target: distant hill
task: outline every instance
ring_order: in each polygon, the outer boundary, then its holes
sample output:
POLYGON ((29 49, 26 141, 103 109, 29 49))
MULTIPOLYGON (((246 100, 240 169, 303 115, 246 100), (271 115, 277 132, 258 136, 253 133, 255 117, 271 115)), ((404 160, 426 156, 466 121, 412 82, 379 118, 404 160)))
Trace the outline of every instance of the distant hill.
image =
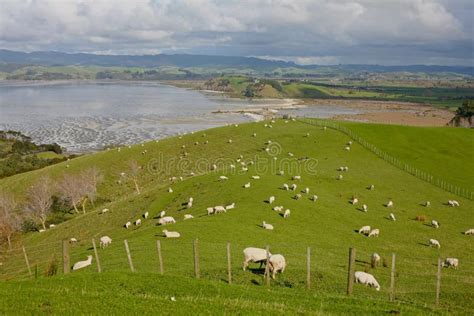
POLYGON ((331 66, 311 65, 304 66, 298 65, 292 62, 269 60, 252 57, 222 56, 178 54, 138 55, 103 55, 80 53, 68 53, 47 51, 33 52, 29 53, 6 50, 0 50, 0 63, 53 66, 76 65, 92 65, 108 67, 114 66, 129 67, 143 67, 147 68, 165 66, 171 66, 187 68, 192 67, 222 67, 259 69, 296 68, 310 70, 320 70, 326 72, 346 72, 350 73, 371 72, 415 72, 434 73, 447 72, 460 74, 474 76, 474 67, 454 66, 422 65, 391 66, 375 65, 335 65, 331 66))

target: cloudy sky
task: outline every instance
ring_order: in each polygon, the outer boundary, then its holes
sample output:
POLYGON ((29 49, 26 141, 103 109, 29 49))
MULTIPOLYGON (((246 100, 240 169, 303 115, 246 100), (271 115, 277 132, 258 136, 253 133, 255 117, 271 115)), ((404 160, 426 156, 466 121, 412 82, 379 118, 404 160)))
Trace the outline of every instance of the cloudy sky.
POLYGON ((405 64, 474 65, 473 37, 474 0, 468 0, 0 0, 0 48, 25 51, 52 50, 67 52, 86 52, 106 54, 136 54, 181 53, 244 56, 257 56, 274 59, 291 60, 301 64, 375 63, 388 65, 405 64))

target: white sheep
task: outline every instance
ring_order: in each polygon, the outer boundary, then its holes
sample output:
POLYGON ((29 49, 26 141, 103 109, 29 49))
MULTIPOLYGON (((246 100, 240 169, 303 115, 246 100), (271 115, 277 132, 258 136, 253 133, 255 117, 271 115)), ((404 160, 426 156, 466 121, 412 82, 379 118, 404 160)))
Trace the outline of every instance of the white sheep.
POLYGON ((169 193, 173 193, 173 189, 170 187, 168 190, 169 193))
POLYGON ((341 175, 337 175, 339 176, 335 179, 339 180, 342 180, 343 179, 343 175, 339 174, 341 175))
POLYGON ((446 258, 442 264, 443 267, 448 267, 446 268, 453 267, 454 269, 458 269, 459 261, 459 259, 455 258, 446 258))
POLYGON ((297 194, 293 197, 295 200, 299 200, 302 196, 302 195, 298 193, 299 194, 297 194))
POLYGON ((180 233, 175 231, 169 231, 165 229, 165 230, 162 231, 165 235, 166 238, 178 238, 180 237, 180 233))
POLYGON ((379 254, 375 253, 373 253, 371 257, 371 262, 373 267, 375 267, 380 264, 381 258, 379 254))
POLYGON ((143 218, 146 219, 149 217, 149 212, 148 211, 143 214, 143 218))
POLYGON ((100 239, 100 248, 104 248, 110 245, 112 241, 112 239, 108 236, 102 236, 100 239))
POLYGON ((293 176, 292 180, 299 181, 301 180, 301 176, 293 176))
POLYGON ((316 202, 318 200, 318 196, 317 195, 313 195, 311 199, 312 199, 313 202, 316 202))
POLYGON ((162 225, 172 224, 176 223, 175 219, 171 216, 167 216, 160 218, 158 221, 159 224, 162 225))
POLYGON ((358 271, 356 272, 355 273, 355 282, 363 284, 367 286, 373 287, 378 291, 380 291, 380 286, 379 284, 373 275, 370 274, 362 271, 358 271))
POLYGON ((430 239, 429 242, 429 246, 431 247, 435 247, 440 248, 440 244, 438 240, 432 239, 430 239))
POLYGON ((346 151, 350 151, 350 147, 348 146, 346 147, 345 148, 346 151))
POLYGON ((77 239, 73 237, 74 238, 70 238, 69 242, 72 244, 74 244, 78 242, 78 240, 77 239))
POLYGON ((374 190, 375 187, 372 183, 369 187, 369 190, 374 190))
POLYGON ((244 186, 242 187, 246 188, 250 188, 251 185, 249 181, 248 183, 244 184, 244 186))
POLYGON ((296 184, 292 184, 290 188, 291 188, 291 190, 295 191, 297 189, 297 185, 296 184))
POLYGON ((192 219, 195 217, 193 215, 189 214, 184 214, 184 220, 192 219))
POLYGON ((455 207, 459 207, 460 205, 458 201, 454 200, 449 200, 448 203, 450 206, 455 207))
POLYGON ((40 229, 37 231, 41 233, 47 231, 44 229, 40 229))
POLYGON ((214 209, 214 214, 225 213, 226 213, 226 208, 223 206, 215 206, 214 209))
POLYGON ((395 215, 392 213, 389 214, 389 219, 393 221, 396 221, 395 215))
POLYGON ((283 218, 288 218, 290 216, 291 212, 289 209, 286 209, 283 215, 283 218))
POLYGON ((131 222, 129 221, 125 224, 125 228, 127 229, 131 226, 131 222))
POLYGON ((283 189, 285 190, 289 190, 289 188, 288 184, 284 183, 286 184, 283 184, 283 189))
POLYGON ((386 207, 393 207, 394 204, 393 201, 389 200, 391 201, 387 201, 389 202, 386 204, 386 207))
POLYGON ((470 228, 472 229, 469 229, 463 233, 466 235, 474 235, 474 228, 470 228))
POLYGON ((242 171, 247 172, 248 170, 248 168, 247 167, 244 167, 243 166, 242 171))
POLYGON ((269 224, 264 221, 262 223, 262 227, 267 230, 272 230, 274 229, 273 225, 269 224))
POLYGON ((284 171, 283 170, 279 170, 281 171, 278 171, 278 175, 284 176, 282 175, 284 175, 284 171))
POLYGON ((261 179, 260 178, 260 176, 252 176, 252 179, 257 180, 261 179))
MULTIPOLYGON (((248 266, 250 262, 256 263, 260 263, 260 267, 266 262, 267 258, 267 253, 266 249, 252 247, 248 247, 243 250, 244 255, 243 270, 245 271, 248 266)), ((272 255, 269 251, 268 253, 268 257, 271 257, 272 255)))
POLYGON ((353 198, 351 202, 352 205, 354 205, 358 203, 358 199, 357 198, 353 198))
POLYGON ((269 257, 269 269, 272 274, 272 278, 275 279, 276 273, 280 272, 283 273, 286 267, 286 261, 283 255, 279 254, 276 254, 269 257))
POLYGON ((137 219, 134 224, 136 225, 134 226, 140 226, 141 224, 141 219, 137 219))
POLYGON ((211 167, 211 171, 213 171, 217 169, 217 165, 215 164, 214 163, 211 167))
POLYGON ((292 157, 295 155, 293 153, 289 152, 288 151, 288 156, 292 157))
POLYGON ((370 233, 371 229, 371 227, 367 225, 368 226, 365 226, 361 227, 358 231, 358 233, 361 233, 366 235, 370 233))
POLYGON ((208 207, 207 210, 207 215, 213 215, 214 213, 214 208, 212 207, 208 207))
POLYGON ((54 224, 50 224, 49 226, 50 230, 51 228, 55 228, 57 226, 54 224))
POLYGON ((192 207, 193 206, 193 202, 192 201, 188 201, 186 205, 187 210, 188 209, 192 207))
POLYGON ((368 206, 365 204, 362 205, 362 210, 365 212, 369 211, 368 210, 368 206))
POLYGON ((92 255, 88 255, 87 258, 87 260, 83 261, 76 262, 73 266, 72 270, 74 271, 88 266, 91 265, 92 261, 92 255))
POLYGON ((281 212, 283 210, 283 206, 276 206, 272 208, 274 209, 272 210, 279 212, 281 212))
POLYGON ((302 192, 306 194, 309 194, 310 190, 307 186, 302 192))
POLYGON ((439 223, 435 220, 433 219, 431 222, 432 227, 436 228, 437 230, 439 227, 439 223))
POLYGON ((233 142, 232 139, 229 139, 228 142, 230 144, 233 142))
POLYGON ((369 237, 378 237, 380 232, 380 230, 378 229, 375 229, 371 230, 368 236, 369 237))
POLYGON ((431 205, 430 201, 426 201, 425 203, 425 207, 430 207, 431 205))
POLYGON ((275 201, 275 196, 270 196, 268 200, 268 203, 271 204, 275 201))
POLYGON ((225 209, 228 210, 236 208, 235 207, 235 202, 233 202, 233 203, 226 206, 225 209))
POLYGON ((100 213, 103 214, 107 213, 108 211, 109 213, 109 209, 107 208, 103 208, 105 209, 102 209, 100 213))
POLYGON ((352 141, 350 141, 346 144, 349 146, 352 145, 352 141))
POLYGON ((166 212, 167 211, 163 210, 159 213, 159 218, 163 218, 166 214, 166 212))
POLYGON ((228 177, 224 176, 220 176, 219 179, 219 180, 223 181, 228 180, 228 177))

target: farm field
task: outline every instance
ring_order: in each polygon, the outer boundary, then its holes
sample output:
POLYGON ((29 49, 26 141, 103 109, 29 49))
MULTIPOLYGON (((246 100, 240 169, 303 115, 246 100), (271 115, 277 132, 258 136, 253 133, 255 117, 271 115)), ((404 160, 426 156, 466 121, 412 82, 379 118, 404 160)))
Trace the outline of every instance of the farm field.
MULTIPOLYGON (((474 312, 474 298, 471 292, 474 280, 473 238, 462 233, 474 226, 472 211, 474 202, 454 195, 412 176, 384 161, 355 142, 345 151, 350 138, 336 130, 309 125, 304 122, 277 120, 223 127, 153 142, 88 155, 41 169, 0 180, 0 188, 13 192, 20 200, 27 187, 46 174, 55 180, 65 173, 75 173, 94 165, 104 174, 96 205, 64 222, 52 222, 57 226, 43 233, 31 232, 16 241, 12 252, 2 252, 0 277, 8 280, 0 291, 5 294, 11 304, 19 304, 15 297, 57 290, 46 306, 40 295, 26 310, 33 312, 49 311, 60 314, 68 306, 57 298, 63 290, 73 306, 77 306, 87 299, 98 301, 96 293, 119 284, 117 303, 121 306, 139 296, 164 309, 171 308, 166 289, 181 288, 184 294, 183 313, 195 309, 203 300, 210 304, 210 311, 242 312, 240 302, 252 312, 325 313, 343 314, 356 311, 376 314, 393 310, 417 314, 438 313, 470 314, 474 312), (242 250, 248 246, 263 247, 268 245, 272 253, 282 253, 288 261, 288 268, 266 288, 258 265, 251 265, 250 271, 242 271, 242 250), (90 241, 105 235, 112 237, 112 245, 99 251, 103 274, 97 274, 95 265, 61 276, 61 241, 74 237, 80 241, 70 247, 71 263, 82 260, 93 253, 90 241), (381 285, 381 292, 355 284, 352 298, 345 297, 349 247, 356 248, 356 270, 372 273, 381 285), (455 257, 460 259, 460 269, 442 269, 440 306, 434 306, 438 257, 455 257), (157 226, 157 216, 163 209, 178 222, 165 228, 181 233, 181 238, 173 240, 163 238, 162 227, 157 226), (135 160, 142 168, 138 177, 141 194, 135 194, 133 182, 121 178, 120 173, 127 173, 130 160, 135 160), (202 281, 193 279, 193 242, 198 239, 202 281), (18 280, 28 278, 21 245, 24 245, 32 265, 38 267, 39 280, 18 280), (392 253, 396 253, 395 303, 388 302, 392 253), (233 203, 237 206, 225 214, 207 216, 206 207, 233 203), (226 244, 231 244, 233 285, 226 285, 226 244), (355 231, 365 225, 381 229, 379 238, 369 238, 355 231), (306 290, 306 248, 311 247, 311 290, 306 290), (158 275, 157 239, 161 242, 164 266, 164 277, 158 275), (43 278, 47 265, 56 261, 59 267, 57 277, 43 278), (136 273, 130 273, 123 242, 127 239, 136 273), (291 210, 290 218, 284 218, 271 208, 277 204, 291 210), (125 222, 138 220, 147 211, 151 214, 140 226, 124 227, 125 222), (382 264, 374 269, 370 264, 370 257, 375 251, 383 257, 382 264), (428 247, 430 237, 440 241, 441 249, 428 247), (274 231, 264 230, 261 226, 263 220, 274 225, 274 231), (284 183, 297 185, 297 191, 282 190, 284 183), (458 200, 461 207, 448 207, 447 200, 458 200), (191 209, 184 207, 190 196, 195 199, 191 209), (72 298, 72 293, 86 288, 80 298, 72 298), (441 224, 438 230, 429 224, 434 218, 441 224), (171 183, 168 178, 183 176, 184 180, 171 183), (192 214, 195 218, 183 221, 184 214, 192 214), (243 171, 240 162, 247 162, 248 171, 243 171), (353 197, 359 198, 359 205, 350 204, 353 197), (266 200, 275 195, 276 201, 270 205, 266 200), (396 215, 396 222, 388 219, 389 213, 396 215), (362 204, 368 204, 368 213, 361 210, 362 204), (284 297, 291 297, 284 306, 280 305, 284 297), (394 202, 394 208, 384 206, 390 200, 394 202), (347 166, 349 171, 338 171, 339 166, 347 166), (99 214, 102 208, 111 209, 106 214, 99 214), (209 169, 212 164, 219 166, 214 172, 209 169), (301 175, 301 180, 292 180, 293 175, 301 175), (316 203, 309 199, 314 195, 318 196, 316 203), (424 222, 415 220, 416 216, 425 218, 424 222), (431 201, 431 207, 423 206, 426 201, 431 201), (307 187, 309 194, 299 192, 307 187), (229 180, 219 181, 224 174, 229 180), (251 188, 242 188, 248 182, 251 188), (367 189, 373 183, 374 190, 367 189)), ((416 139, 412 128, 397 126, 397 134, 388 142, 393 126, 340 123, 401 160, 463 186, 461 175, 469 175, 472 157, 459 148, 451 155, 446 153, 447 147, 470 148, 473 138, 472 130, 433 128, 423 130, 416 139), (411 153, 409 148, 417 146, 427 155, 411 153)))

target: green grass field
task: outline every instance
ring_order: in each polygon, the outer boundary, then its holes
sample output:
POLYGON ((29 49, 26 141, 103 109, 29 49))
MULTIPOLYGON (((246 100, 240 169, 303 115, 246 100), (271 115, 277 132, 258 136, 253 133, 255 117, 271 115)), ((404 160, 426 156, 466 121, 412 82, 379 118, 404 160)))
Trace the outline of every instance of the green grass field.
MULTIPOLYGON (((380 313, 392 310, 415 314, 442 313, 473 314, 474 258, 472 252, 472 238, 461 233, 474 226, 472 211, 474 202, 456 196, 400 171, 354 142, 350 151, 343 150, 350 138, 335 130, 319 128, 299 122, 278 121, 266 129, 263 122, 224 127, 148 143, 85 156, 63 163, 1 180, 0 186, 21 195, 39 176, 47 174, 55 179, 65 172, 76 172, 93 165, 101 169, 105 178, 99 189, 100 200, 95 207, 43 233, 29 233, 16 243, 15 250, 3 255, 0 276, 8 280, 0 289, 5 295, 10 313, 20 304, 19 297, 39 295, 24 310, 41 313, 43 307, 59 314, 68 307, 98 301, 98 293, 119 303, 116 311, 125 311, 126 303, 140 297, 150 301, 151 306, 169 307, 167 290, 175 288, 184 292, 183 312, 201 309, 197 305, 204 301, 211 305, 209 312, 261 313, 265 311, 295 313, 380 313), (46 266, 53 256, 61 259, 61 240, 76 237, 80 242, 70 249, 71 263, 92 255, 91 240, 107 234, 113 239, 112 246, 98 251, 104 275, 95 274, 95 265, 67 276, 43 277, 46 266), (267 289, 256 265, 249 271, 241 271, 242 249, 249 246, 262 247, 269 244, 271 252, 285 255, 289 266, 267 289), (349 247, 356 247, 356 270, 369 271, 377 278, 382 288, 380 292, 355 284, 353 298, 344 298, 349 247), (455 257, 460 259, 460 269, 443 269, 440 307, 434 308, 437 257, 455 257), (131 182, 118 183, 121 172, 127 172, 127 162, 136 159, 143 168, 140 177, 141 195, 135 194, 131 182), (182 238, 174 240, 164 239, 155 218, 162 209, 178 221, 166 229, 180 231, 182 238), (17 281, 27 276, 21 247, 24 243, 31 265, 37 265, 40 277, 38 281, 17 281), (396 253, 396 302, 388 303, 391 253, 396 253), (192 241, 199 238, 201 274, 202 280, 194 282, 192 241), (226 243, 231 242, 233 286, 226 285, 226 243), (312 250, 312 290, 305 290, 307 246, 312 250), (206 207, 233 203, 237 208, 215 216, 206 216, 206 207), (291 209, 291 216, 284 220, 266 201, 271 194, 277 198, 275 204, 291 209), (380 238, 368 238, 354 231, 365 225, 380 228, 380 238), (159 277, 155 240, 161 240, 165 277, 159 277), (123 242, 128 239, 136 273, 130 274, 123 242), (151 215, 140 227, 122 228, 126 222, 137 220, 147 210, 151 215), (372 252, 380 253, 386 265, 374 269, 369 265, 372 252), (246 173, 236 162, 240 154, 245 162, 254 161, 246 173), (297 192, 281 190, 283 183, 299 185, 297 192), (311 192, 298 200, 291 198, 306 186, 311 192), (453 209, 445 204, 449 198, 458 200, 462 206, 453 209), (276 226, 274 231, 267 231, 259 227, 264 220, 276 226), (440 240, 440 250, 427 246, 429 238, 440 240), (442 226, 437 230, 428 225, 432 218, 438 220, 442 226), (182 205, 192 196, 195 202, 188 211, 182 205), (167 179, 172 176, 183 176, 185 180, 172 183, 167 179), (427 216, 426 224, 413 219, 418 215, 427 216), (358 197, 360 205, 349 204, 352 195, 358 197), (395 223, 386 218, 391 211, 398 218, 395 223), (391 210, 383 205, 392 199, 395 205, 391 210), (368 213, 358 210, 361 204, 368 204, 368 213), (208 171, 213 162, 219 165, 218 171, 208 171), (302 175, 302 181, 291 181, 292 175, 302 175), (316 204, 308 198, 314 194, 320 196, 316 204), (192 214, 194 219, 183 221, 183 214, 192 214), (269 154, 264 149, 268 140, 272 140, 269 154), (99 216, 99 211, 106 206, 111 211, 99 216), (228 175, 229 181, 219 181, 219 175, 228 175), (336 171, 341 166, 349 166, 348 172, 336 171), (421 205, 427 200, 432 201, 430 209, 421 205), (262 179, 254 181, 250 176, 259 174, 262 179), (370 184, 375 184, 375 191, 366 190, 370 184), (277 175, 277 170, 285 170, 285 175, 277 175), (230 163, 238 165, 236 169, 229 169, 230 163), (249 181, 251 189, 241 187, 249 181), (344 175, 342 181, 335 178, 340 174, 344 175), (186 158, 180 158, 185 151, 189 153, 186 158), (46 301, 40 299, 53 292, 46 301), (83 296, 73 296, 79 290, 83 296), (171 186, 174 193, 166 192, 171 186)), ((419 135, 432 149, 424 159, 427 167, 437 168, 437 174, 446 175, 453 170, 450 164, 437 162, 452 138, 461 149, 472 145, 473 132, 459 129, 440 128, 419 135)), ((397 127, 402 137, 394 137, 389 146, 400 148, 390 153, 414 165, 420 155, 409 155, 406 148, 424 142, 409 136, 418 134, 407 127, 397 127)), ((351 123, 350 129, 378 145, 383 143, 390 127, 351 123)), ((452 179, 469 172, 470 156, 461 153, 453 159, 460 170, 453 171, 452 179)), ((94 313, 94 305, 84 311, 94 313)))

